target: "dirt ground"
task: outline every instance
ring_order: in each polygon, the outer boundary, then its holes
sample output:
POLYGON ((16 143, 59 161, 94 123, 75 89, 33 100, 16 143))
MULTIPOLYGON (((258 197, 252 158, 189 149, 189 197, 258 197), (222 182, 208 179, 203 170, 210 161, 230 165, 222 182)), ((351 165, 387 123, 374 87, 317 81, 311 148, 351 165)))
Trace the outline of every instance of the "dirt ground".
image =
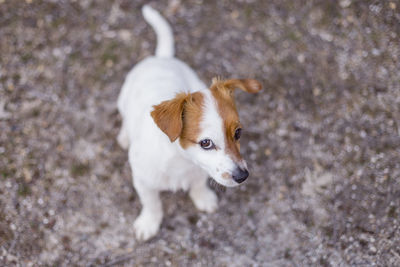
POLYGON ((131 175, 126 153, 115 143, 121 120, 116 110, 116 100, 125 75, 135 63, 154 52, 155 34, 143 20, 140 10, 145 1, 68 0, 0 0, 0 265, 7 266, 114 266, 350 266, 400 266, 400 3, 396 1, 283 1, 279 0, 263 1, 244 0, 238 1, 155 1, 150 4, 163 14, 173 26, 178 57, 191 65, 207 84, 217 75, 225 77, 256 77, 265 88, 259 95, 236 94, 243 128, 242 151, 250 166, 251 177, 241 187, 226 189, 212 184, 219 197, 219 210, 210 215, 196 211, 186 193, 162 193, 165 217, 159 234, 149 242, 141 243, 135 240, 132 224, 140 209, 140 203, 131 183, 131 175))

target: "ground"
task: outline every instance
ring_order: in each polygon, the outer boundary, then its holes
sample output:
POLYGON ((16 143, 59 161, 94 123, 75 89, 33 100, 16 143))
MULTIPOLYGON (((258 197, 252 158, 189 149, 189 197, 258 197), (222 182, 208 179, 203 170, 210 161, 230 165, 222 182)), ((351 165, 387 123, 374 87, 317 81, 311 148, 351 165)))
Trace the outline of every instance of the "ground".
POLYGON ((131 173, 127 160, 127 153, 118 146, 116 140, 121 121, 116 109, 116 100, 125 75, 135 63, 154 52, 155 34, 143 20, 140 10, 145 1, 104 1, 0 0, 0 265, 49 265, 60 266, 81 265, 128 266, 136 265, 209 266, 400 266, 400 5, 399 1, 283 1, 279 0, 265 1, 156 1, 149 3, 166 17, 174 28, 177 56, 193 67, 208 85, 214 76, 256 78, 263 84, 264 90, 255 96, 237 92, 238 107, 244 129, 241 149, 250 166, 251 177, 240 187, 226 189, 211 183, 219 198, 219 209, 210 215, 196 211, 186 192, 162 193, 165 216, 159 235, 145 244, 135 240, 132 224, 140 210, 140 203, 131 183, 131 173))

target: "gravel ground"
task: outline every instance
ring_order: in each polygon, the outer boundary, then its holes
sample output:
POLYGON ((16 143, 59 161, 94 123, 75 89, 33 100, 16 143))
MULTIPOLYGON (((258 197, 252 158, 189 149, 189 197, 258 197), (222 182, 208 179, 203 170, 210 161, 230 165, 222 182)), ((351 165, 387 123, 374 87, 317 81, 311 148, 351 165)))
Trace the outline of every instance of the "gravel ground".
POLYGON ((0 265, 45 265, 60 266, 81 265, 263 266, 400 266, 400 3, 396 1, 280 1, 183 1, 175 0, 150 3, 171 22, 175 33, 177 55, 194 68, 203 80, 209 84, 213 76, 236 77, 256 77, 265 87, 257 96, 237 92, 239 110, 244 129, 242 150, 251 168, 251 176, 244 185, 229 190, 212 184, 220 199, 218 212, 210 215, 197 212, 185 192, 163 193, 165 216, 160 233, 148 243, 135 241, 132 223, 140 211, 139 200, 132 186, 126 152, 117 146, 116 137, 121 121, 116 109, 116 100, 125 75, 135 63, 154 52, 156 36, 142 18, 140 8, 145 1, 0 0, 0 265))

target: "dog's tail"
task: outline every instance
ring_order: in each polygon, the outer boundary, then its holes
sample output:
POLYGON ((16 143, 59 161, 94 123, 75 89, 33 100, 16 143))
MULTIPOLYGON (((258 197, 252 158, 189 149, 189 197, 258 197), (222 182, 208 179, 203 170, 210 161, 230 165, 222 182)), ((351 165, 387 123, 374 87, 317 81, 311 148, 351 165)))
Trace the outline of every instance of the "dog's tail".
POLYGON ((157 37, 157 45, 155 55, 158 57, 174 57, 174 40, 172 30, 170 26, 166 20, 162 17, 158 11, 147 5, 143 5, 142 12, 145 19, 153 28, 155 30, 157 37))

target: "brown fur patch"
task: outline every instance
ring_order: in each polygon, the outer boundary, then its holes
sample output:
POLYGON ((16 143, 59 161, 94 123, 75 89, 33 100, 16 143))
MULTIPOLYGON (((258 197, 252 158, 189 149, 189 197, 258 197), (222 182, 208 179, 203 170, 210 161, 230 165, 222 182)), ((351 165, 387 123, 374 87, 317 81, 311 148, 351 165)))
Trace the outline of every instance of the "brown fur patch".
POLYGON ((179 137, 181 146, 184 148, 197 143, 197 140, 200 129, 200 121, 202 117, 203 111, 204 97, 199 91, 191 94, 183 93, 177 94, 175 98, 163 102, 157 105, 155 105, 151 115, 157 125, 169 138, 172 143, 179 137))
POLYGON ((213 78, 213 84, 216 84, 232 91, 237 88, 249 93, 255 93, 259 92, 262 88, 262 86, 257 80, 253 79, 237 79, 221 80, 217 78, 213 78))
POLYGON ((239 119, 233 95, 231 90, 227 90, 221 83, 214 83, 210 89, 213 96, 216 101, 217 105, 218 111, 223 121, 223 125, 225 133, 225 144, 226 152, 232 155, 233 159, 237 161, 241 160, 239 142, 234 139, 234 135, 235 131, 240 125, 239 119))
POLYGON ((203 94, 199 92, 194 93, 189 95, 189 97, 185 103, 184 107, 183 116, 183 127, 182 132, 180 138, 180 143, 183 148, 187 148, 188 146, 197 144, 197 140, 200 130, 200 122, 203 116, 204 98, 203 94))
POLYGON ((255 93, 261 90, 261 85, 258 81, 251 79, 239 79, 221 80, 217 78, 214 78, 210 89, 214 98, 217 103, 218 111, 224 123, 225 138, 225 142, 226 152, 232 155, 233 159, 239 162, 242 158, 240 154, 240 145, 238 140, 235 140, 234 136, 236 129, 241 127, 240 125, 239 118, 234 99, 233 89, 237 88, 250 93, 255 93))
POLYGON ((184 93, 176 94, 176 97, 170 100, 164 101, 157 105, 153 106, 154 108, 151 114, 153 119, 157 125, 169 138, 171 142, 174 142, 181 134, 183 126, 182 119, 183 108, 185 103, 189 97, 189 95, 184 93))

